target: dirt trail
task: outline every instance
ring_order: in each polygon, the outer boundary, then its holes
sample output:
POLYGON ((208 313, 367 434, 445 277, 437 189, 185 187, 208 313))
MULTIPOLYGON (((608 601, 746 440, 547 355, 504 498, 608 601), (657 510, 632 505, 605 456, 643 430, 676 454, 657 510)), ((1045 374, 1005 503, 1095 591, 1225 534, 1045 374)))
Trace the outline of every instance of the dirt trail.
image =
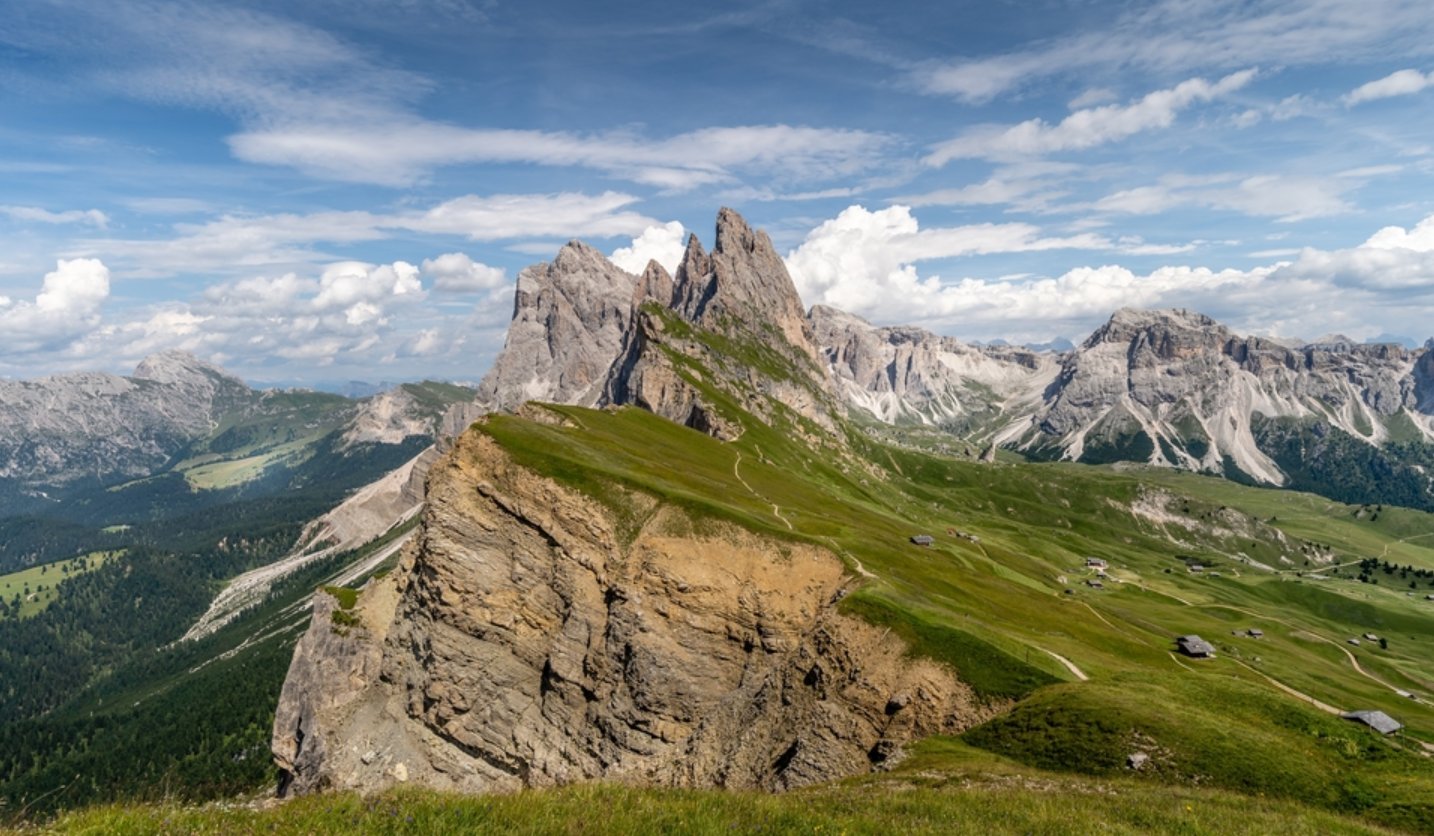
POLYGON ((1054 658, 1063 665, 1080 681, 1088 681, 1089 677, 1083 671, 1067 658, 1048 649, 1044 648, 1040 648, 1044 652, 1054 658))
POLYGON ((1338 716, 1346 713, 1340 709, 1318 700, 1311 696, 1281 682, 1238 659, 1231 659, 1237 664, 1260 676, 1281 690, 1301 700, 1309 703, 1314 707, 1326 713, 1338 716))
POLYGON ((1416 535, 1413 535, 1386 543, 1380 556, 1380 559, 1386 558, 1391 546, 1397 543, 1403 543, 1417 539, 1434 536, 1434 532, 1416 535))
POLYGON ((740 465, 742 458, 741 450, 735 450, 736 457, 733 468, 734 476, 744 487, 751 494, 766 503, 771 505, 773 515, 783 523, 789 530, 793 530, 792 524, 782 513, 780 507, 755 490, 740 474, 740 465))
POLYGON ((1199 605, 1203 607, 1225 609, 1239 612, 1266 621, 1277 623, 1309 636, 1317 640, 1331 645, 1343 652, 1354 670, 1362 676, 1397 694, 1401 690, 1379 677, 1365 670, 1359 663, 1357 658, 1343 645, 1337 641, 1318 634, 1305 627, 1293 624, 1282 619, 1271 617, 1246 608, 1223 604, 1212 604, 1199 605))

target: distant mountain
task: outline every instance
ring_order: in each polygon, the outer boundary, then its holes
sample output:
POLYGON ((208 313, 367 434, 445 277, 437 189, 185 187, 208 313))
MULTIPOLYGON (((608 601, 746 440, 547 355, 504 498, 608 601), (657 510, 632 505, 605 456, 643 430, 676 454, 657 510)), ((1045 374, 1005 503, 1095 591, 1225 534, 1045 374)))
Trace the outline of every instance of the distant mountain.
POLYGON ((146 357, 130 376, 80 372, 25 381, 0 381, 0 571, 67 556, 98 527, 128 525, 293 491, 333 497, 332 501, 404 464, 444 433, 460 429, 474 390, 445 383, 406 384, 360 401, 307 390, 256 390, 222 369, 179 351, 146 357))

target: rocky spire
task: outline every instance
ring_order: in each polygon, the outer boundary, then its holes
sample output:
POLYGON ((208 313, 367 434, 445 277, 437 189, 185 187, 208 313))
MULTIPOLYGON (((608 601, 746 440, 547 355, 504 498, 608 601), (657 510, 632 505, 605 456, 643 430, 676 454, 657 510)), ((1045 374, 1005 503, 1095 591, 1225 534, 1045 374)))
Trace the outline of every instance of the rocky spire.
POLYGON ((686 319, 696 324, 721 330, 732 324, 742 324, 751 332, 761 331, 763 325, 772 325, 790 343, 811 359, 818 357, 815 341, 800 298, 784 263, 765 232, 753 230, 738 212, 724 207, 718 213, 714 250, 708 257, 694 237, 689 240, 688 250, 678 271, 673 307, 686 319))

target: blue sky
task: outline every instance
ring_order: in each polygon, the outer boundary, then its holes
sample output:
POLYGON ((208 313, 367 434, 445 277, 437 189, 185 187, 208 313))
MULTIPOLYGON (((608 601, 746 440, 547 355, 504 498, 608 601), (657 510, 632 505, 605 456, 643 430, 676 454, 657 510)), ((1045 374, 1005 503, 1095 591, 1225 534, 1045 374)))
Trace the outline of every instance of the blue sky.
POLYGON ((583 238, 637 270, 651 256, 672 266, 687 230, 709 241, 716 208, 730 204, 772 234, 808 304, 825 301, 883 323, 911 322, 970 340, 1081 338, 1120 305, 1196 307, 1242 331, 1284 336, 1429 337, 1434 258, 1434 11, 1408 0, 861 3, 606 4, 491 0, 344 0, 220 2, 9 0, 0 15, 0 376, 25 377, 79 368, 125 371, 150 351, 184 347, 258 381, 478 379, 502 344, 516 273, 571 238, 583 238))

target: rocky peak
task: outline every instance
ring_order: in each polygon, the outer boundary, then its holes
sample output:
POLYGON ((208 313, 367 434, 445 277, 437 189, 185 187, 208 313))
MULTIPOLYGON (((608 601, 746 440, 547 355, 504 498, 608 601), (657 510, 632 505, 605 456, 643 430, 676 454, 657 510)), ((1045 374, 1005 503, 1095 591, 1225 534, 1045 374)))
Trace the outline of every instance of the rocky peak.
POLYGON ((783 261, 764 232, 754 231, 737 211, 724 207, 718 214, 714 249, 709 257, 693 235, 678 273, 673 307, 689 322, 725 331, 735 323, 754 333, 759 333, 764 325, 771 325, 792 345, 814 360, 818 355, 814 338, 798 293, 783 261))
POLYGON ((601 252, 577 240, 564 245, 551 263, 540 263, 524 269, 517 278, 514 313, 503 351, 479 387, 478 400, 488 409, 510 411, 529 399, 593 405, 599 397, 606 374, 621 349, 632 319, 634 305, 647 295, 653 287, 660 294, 663 277, 652 273, 651 266, 641 279, 612 264, 601 252))
POLYGON ((181 350, 171 350, 147 356, 136 366, 131 378, 169 384, 191 384, 198 381, 216 381, 248 388, 244 382, 218 366, 203 360, 189 352, 181 350))
POLYGON ((673 278, 663 266, 654 260, 650 260, 643 272, 639 277, 634 294, 634 305, 639 305, 646 301, 654 301, 666 306, 671 303, 675 286, 673 278))
POLYGON ((1205 315, 1183 309, 1139 309, 1126 307, 1117 310, 1106 323, 1095 331, 1081 347, 1089 349, 1104 343, 1131 343, 1143 337, 1146 342, 1155 343, 1177 340, 1213 343, 1231 335, 1222 325, 1205 315))

